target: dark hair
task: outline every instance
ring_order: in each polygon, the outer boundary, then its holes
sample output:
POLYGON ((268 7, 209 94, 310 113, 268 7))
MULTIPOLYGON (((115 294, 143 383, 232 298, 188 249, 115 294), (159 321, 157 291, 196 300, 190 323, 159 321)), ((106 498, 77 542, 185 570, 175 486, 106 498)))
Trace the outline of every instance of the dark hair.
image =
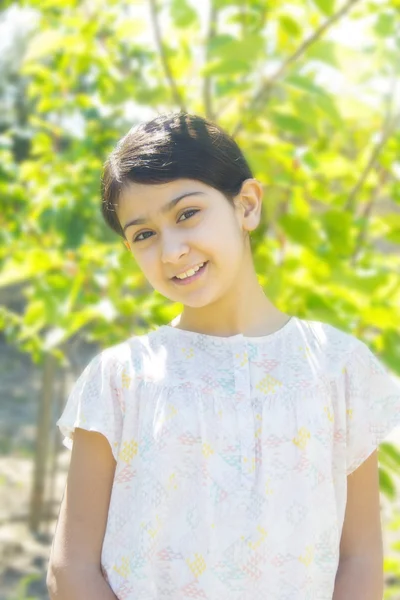
POLYGON ((243 181, 253 177, 251 169, 234 139, 215 123, 205 118, 181 111, 177 113, 164 113, 151 120, 134 126, 117 144, 105 163, 101 181, 102 207, 102 214, 107 224, 121 236, 126 238, 116 213, 120 193, 123 188, 131 182, 146 184, 166 183, 181 178, 186 178, 200 181, 218 190, 231 202, 240 191, 243 181))

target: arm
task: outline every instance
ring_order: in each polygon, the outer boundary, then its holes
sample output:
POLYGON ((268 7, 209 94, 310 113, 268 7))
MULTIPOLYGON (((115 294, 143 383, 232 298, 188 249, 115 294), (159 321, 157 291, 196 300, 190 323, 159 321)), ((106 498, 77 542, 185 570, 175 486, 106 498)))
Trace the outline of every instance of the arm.
POLYGON ((340 560, 335 582, 333 600, 382 600, 384 587, 383 572, 383 550, 380 511, 378 458, 376 450, 361 466, 348 476, 347 481, 348 485, 346 511, 340 545, 340 560))
POLYGON ((66 599, 81 600, 117 600, 117 598, 103 577, 100 571, 93 569, 80 570, 76 567, 72 570, 68 570, 64 573, 61 571, 48 571, 47 578, 47 584, 50 600, 62 600, 66 599))
POLYGON ((116 597, 101 573, 101 552, 106 526, 113 479, 116 465, 109 443, 103 435, 78 428, 74 430, 74 440, 64 496, 62 501, 49 561, 46 581, 51 600, 116 600, 116 597))

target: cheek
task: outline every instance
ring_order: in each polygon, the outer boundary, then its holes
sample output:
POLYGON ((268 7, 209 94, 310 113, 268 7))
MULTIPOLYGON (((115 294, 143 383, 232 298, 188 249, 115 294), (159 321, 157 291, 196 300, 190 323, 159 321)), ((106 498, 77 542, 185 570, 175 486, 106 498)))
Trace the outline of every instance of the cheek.
POLYGON ((145 275, 155 269, 155 263, 154 256, 152 259, 152 253, 149 251, 143 250, 139 252, 132 252, 134 260, 138 267, 145 275))
MULTIPOLYGON (((206 241, 211 246, 218 248, 224 248, 226 245, 231 246, 237 237, 237 224, 233 222, 225 213, 219 214, 210 215, 210 218, 205 219, 198 231, 199 235, 203 241, 206 241)), ((195 235, 197 238, 197 231, 195 235)))
POLYGON ((239 229, 236 222, 230 221, 225 214, 223 218, 207 220, 200 229, 190 235, 187 238, 189 248, 209 258, 214 263, 222 262, 224 264, 237 261, 242 252, 242 242, 239 229))
POLYGON ((232 258, 241 252, 241 239, 239 230, 236 223, 226 222, 220 224, 212 233, 212 237, 214 241, 214 247, 224 254, 227 255, 232 255, 232 258))

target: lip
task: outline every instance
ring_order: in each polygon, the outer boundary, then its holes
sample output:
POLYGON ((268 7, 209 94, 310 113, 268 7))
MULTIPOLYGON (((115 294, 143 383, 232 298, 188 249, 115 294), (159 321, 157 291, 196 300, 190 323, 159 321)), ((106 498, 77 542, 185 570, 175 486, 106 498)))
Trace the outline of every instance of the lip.
POLYGON ((208 261, 204 261, 204 266, 192 276, 189 277, 182 280, 179 279, 175 277, 171 280, 175 283, 173 284, 180 286, 184 286, 189 285, 195 282, 199 279, 203 277, 208 268, 208 261))
POLYGON ((170 279, 173 279, 179 275, 181 275, 185 273, 191 269, 193 269, 198 266, 207 262, 208 261, 202 261, 199 263, 197 263, 192 266, 185 269, 178 273, 170 279))

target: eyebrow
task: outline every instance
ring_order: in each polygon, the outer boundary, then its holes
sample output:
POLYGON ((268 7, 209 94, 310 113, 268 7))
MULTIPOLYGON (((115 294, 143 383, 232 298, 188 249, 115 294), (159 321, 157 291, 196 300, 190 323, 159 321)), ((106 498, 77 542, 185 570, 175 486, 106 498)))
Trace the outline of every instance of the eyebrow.
MULTIPOLYGON (((205 195, 205 192, 197 191, 192 192, 187 192, 176 197, 171 200, 165 205, 161 209, 161 213, 165 214, 171 210, 177 205, 179 201, 189 196, 198 195, 205 195)), ((123 232, 125 232, 127 228, 133 225, 137 225, 146 223, 148 219, 145 217, 142 217, 132 220, 125 224, 123 228, 123 232)))

